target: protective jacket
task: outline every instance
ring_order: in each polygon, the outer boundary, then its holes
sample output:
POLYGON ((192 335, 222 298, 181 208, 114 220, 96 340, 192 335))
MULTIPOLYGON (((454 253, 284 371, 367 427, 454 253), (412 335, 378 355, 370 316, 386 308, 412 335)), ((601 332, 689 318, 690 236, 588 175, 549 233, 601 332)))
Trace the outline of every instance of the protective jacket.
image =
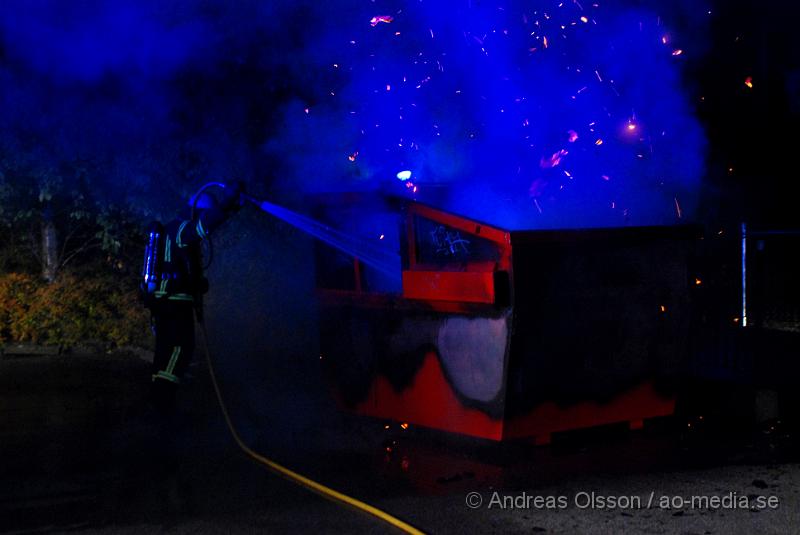
POLYGON ((154 293, 155 300, 184 301, 192 301, 207 291, 207 283, 202 273, 202 259, 200 243, 228 218, 228 213, 218 208, 211 208, 197 211, 194 219, 186 218, 178 218, 165 225, 165 236, 162 250, 161 277, 160 283, 154 293))

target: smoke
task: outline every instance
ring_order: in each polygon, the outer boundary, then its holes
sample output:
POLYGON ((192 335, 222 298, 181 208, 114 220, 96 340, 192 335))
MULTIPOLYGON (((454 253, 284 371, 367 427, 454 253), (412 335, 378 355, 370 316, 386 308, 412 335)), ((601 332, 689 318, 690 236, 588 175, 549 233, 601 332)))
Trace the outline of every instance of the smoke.
MULTIPOLYGON (((706 6, 691 2, 602 2, 531 0, 432 2, 275 2, 200 0, 164 3, 151 0, 119 2, 38 0, 0 5, 0 35, 6 132, 23 125, 42 146, 59 147, 59 154, 107 154, 122 175, 144 175, 165 188, 172 203, 206 178, 243 178, 257 191, 297 202, 307 193, 337 190, 411 191, 395 179, 396 172, 410 169, 420 199, 508 227, 569 227, 681 222, 692 217, 704 168, 705 140, 680 74, 687 56, 702 54, 706 6)), ((118 179, 113 187, 127 195, 135 181, 118 179)))

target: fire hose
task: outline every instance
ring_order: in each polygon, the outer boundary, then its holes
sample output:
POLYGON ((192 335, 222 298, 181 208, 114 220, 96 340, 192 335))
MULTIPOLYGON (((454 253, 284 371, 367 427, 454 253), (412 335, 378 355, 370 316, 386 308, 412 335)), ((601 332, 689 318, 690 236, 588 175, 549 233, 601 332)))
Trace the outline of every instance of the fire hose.
MULTIPOLYGON (((376 507, 331 488, 294 471, 260 454, 252 449, 243 441, 235 427, 223 398, 214 369, 208 344, 208 338, 203 317, 199 313, 198 320, 201 339, 211 380, 218 403, 230 434, 240 449, 252 460, 266 467, 275 473, 287 479, 340 505, 347 505, 374 517, 410 535, 423 535, 422 531, 402 520, 376 507)), ((225 184, 214 182, 205 185, 195 194, 192 210, 202 192, 212 186, 226 188, 225 184)), ((256 204, 261 204, 255 198, 244 196, 247 200, 256 204)))

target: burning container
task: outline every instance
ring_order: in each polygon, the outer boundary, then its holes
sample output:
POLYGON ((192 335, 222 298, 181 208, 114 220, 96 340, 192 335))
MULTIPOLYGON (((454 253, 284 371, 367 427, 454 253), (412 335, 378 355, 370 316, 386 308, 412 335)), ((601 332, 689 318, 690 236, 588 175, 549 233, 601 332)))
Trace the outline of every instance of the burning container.
POLYGON ((544 231, 508 231, 417 203, 341 197, 335 202, 320 205, 318 216, 330 220, 367 222, 373 239, 399 255, 393 268, 380 272, 321 244, 317 256, 322 362, 340 404, 357 413, 495 440, 527 437, 544 444, 554 432, 621 422, 640 427, 645 419, 674 413, 677 380, 685 372, 694 278, 689 269, 698 233, 690 227, 655 227, 544 231))

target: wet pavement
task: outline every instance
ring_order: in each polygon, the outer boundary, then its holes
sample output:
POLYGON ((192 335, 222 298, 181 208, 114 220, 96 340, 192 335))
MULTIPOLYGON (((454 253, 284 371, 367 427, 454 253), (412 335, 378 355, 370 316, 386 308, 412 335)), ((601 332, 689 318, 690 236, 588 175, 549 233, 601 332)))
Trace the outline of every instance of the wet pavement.
MULTIPOLYGON (((242 437, 256 450, 329 485, 383 509, 430 533, 457 533, 787 533, 800 523, 800 476, 795 439, 779 426, 744 432, 688 430, 672 421, 660 421, 638 433, 612 427, 557 439, 550 447, 535 447, 525 444, 497 444, 341 414, 308 378, 283 378, 278 374, 269 387, 270 408, 247 407, 247 398, 229 376, 221 381, 242 437), (314 415, 293 420, 291 414, 314 415)), ((271 473, 243 456, 229 437, 202 365, 193 367, 194 380, 185 386, 171 444, 165 445, 147 402, 148 364, 130 355, 69 355, 0 359, 0 531, 16 533, 74 532, 89 533, 282 533, 287 532, 364 533, 392 531, 384 524, 352 509, 338 506, 271 473)))

